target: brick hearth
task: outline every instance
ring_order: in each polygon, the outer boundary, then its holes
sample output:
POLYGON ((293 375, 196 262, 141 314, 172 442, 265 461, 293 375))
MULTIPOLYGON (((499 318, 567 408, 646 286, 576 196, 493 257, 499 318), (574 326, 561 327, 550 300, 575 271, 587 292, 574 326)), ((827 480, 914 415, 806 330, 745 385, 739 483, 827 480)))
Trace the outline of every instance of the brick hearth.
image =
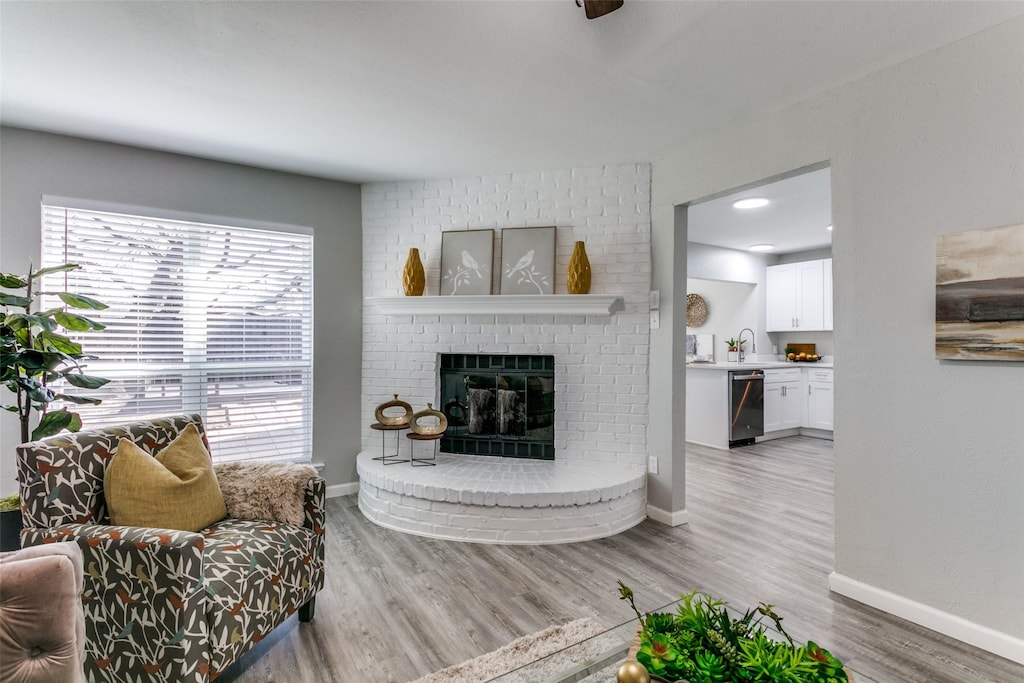
POLYGON ((636 525, 646 517, 645 472, 641 466, 607 465, 589 468, 577 461, 549 461, 439 454, 436 467, 412 467, 407 464, 385 465, 373 458, 380 450, 359 453, 357 464, 360 479, 359 506, 364 516, 382 526, 423 536, 473 542, 527 544, 570 542, 610 536, 636 525))

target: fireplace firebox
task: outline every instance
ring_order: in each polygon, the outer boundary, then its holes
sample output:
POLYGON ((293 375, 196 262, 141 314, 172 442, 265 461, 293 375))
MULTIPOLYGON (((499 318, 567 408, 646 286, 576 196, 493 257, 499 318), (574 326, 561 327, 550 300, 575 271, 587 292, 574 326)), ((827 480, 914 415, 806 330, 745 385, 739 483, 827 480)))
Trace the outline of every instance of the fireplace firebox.
POLYGON ((440 444, 442 452, 554 460, 554 357, 549 355, 440 354, 440 404, 449 424, 440 444))

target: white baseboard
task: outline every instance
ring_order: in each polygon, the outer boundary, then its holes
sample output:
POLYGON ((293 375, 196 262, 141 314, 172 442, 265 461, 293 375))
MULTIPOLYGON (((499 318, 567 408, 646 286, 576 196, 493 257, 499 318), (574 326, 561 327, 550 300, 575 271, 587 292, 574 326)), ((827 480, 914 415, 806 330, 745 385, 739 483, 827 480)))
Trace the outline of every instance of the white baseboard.
POLYGON ((358 481, 343 484, 331 485, 326 487, 326 498, 332 498, 358 493, 359 487, 358 481))
POLYGON ((656 521, 671 526, 678 526, 688 523, 688 516, 686 510, 682 510, 669 512, 655 506, 648 504, 646 510, 647 516, 656 521))
POLYGON ((834 592, 990 652, 1018 663, 1024 664, 1024 640, 1012 636, 954 615, 834 572, 829 575, 829 588, 834 592))

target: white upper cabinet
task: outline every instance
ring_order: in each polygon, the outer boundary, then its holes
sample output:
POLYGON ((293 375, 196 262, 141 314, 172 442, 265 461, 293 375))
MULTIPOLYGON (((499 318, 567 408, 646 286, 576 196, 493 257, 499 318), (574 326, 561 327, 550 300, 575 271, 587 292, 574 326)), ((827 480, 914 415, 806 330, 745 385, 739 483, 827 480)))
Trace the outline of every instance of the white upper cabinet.
POLYGON ((790 331, 794 330, 819 331, 832 329, 831 266, 831 258, 768 267, 766 276, 767 332, 790 331))
POLYGON ((832 259, 826 259, 823 264, 824 268, 824 330, 833 330, 833 284, 832 259))

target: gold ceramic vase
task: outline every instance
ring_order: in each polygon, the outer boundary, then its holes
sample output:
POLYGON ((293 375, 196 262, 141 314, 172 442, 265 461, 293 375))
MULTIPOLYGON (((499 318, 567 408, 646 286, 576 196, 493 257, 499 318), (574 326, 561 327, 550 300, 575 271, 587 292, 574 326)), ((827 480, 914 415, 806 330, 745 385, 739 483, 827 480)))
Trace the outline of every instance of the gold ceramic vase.
POLYGON ((442 412, 434 410, 432 403, 427 403, 427 409, 413 414, 410 420, 409 427, 413 433, 424 436, 430 436, 443 434, 447 428, 448 422, 447 418, 442 412), (426 418, 431 420, 436 419, 436 425, 429 422, 421 424, 419 421, 426 418))
POLYGON ((591 266, 585 250, 584 242, 580 241, 576 241, 568 266, 567 273, 567 286, 570 294, 588 294, 591 282, 591 266))
POLYGON ((403 270, 403 285, 405 296, 422 296, 425 286, 425 275, 418 248, 410 248, 408 258, 403 270))
POLYGON ((404 401, 399 400, 398 394, 393 394, 393 400, 378 405, 375 411, 375 418, 378 424, 386 426, 403 426, 408 425, 413 415, 413 411, 411 405, 404 401), (398 408, 404 411, 404 414, 393 414, 388 415, 384 411, 391 408, 398 408))

